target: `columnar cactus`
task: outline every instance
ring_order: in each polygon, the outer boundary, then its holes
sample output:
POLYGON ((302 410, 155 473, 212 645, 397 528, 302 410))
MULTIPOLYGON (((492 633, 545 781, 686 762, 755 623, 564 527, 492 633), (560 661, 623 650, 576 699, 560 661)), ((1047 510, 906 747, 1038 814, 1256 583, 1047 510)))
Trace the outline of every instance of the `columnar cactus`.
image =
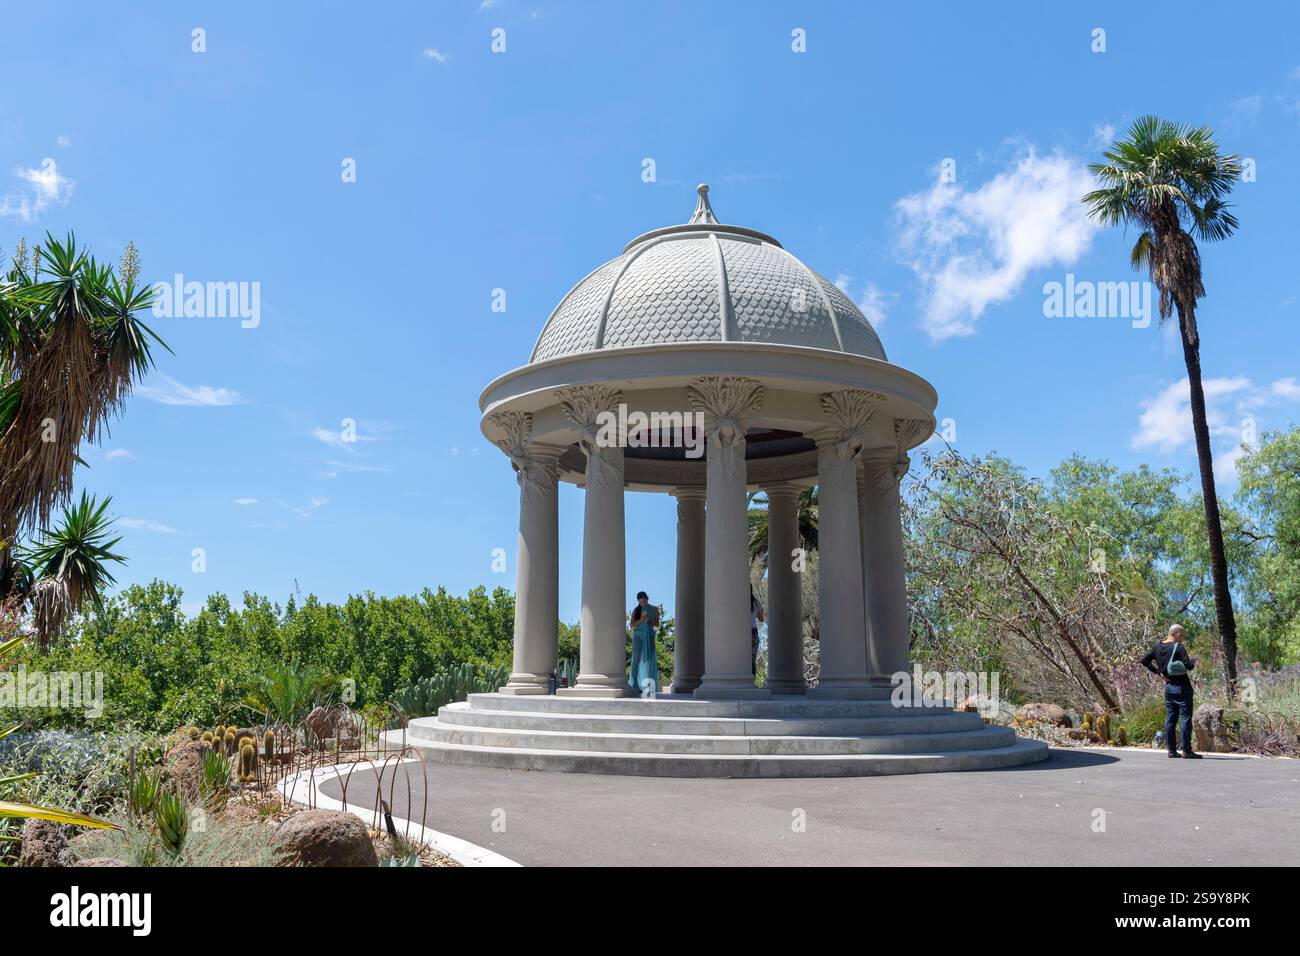
POLYGON ((274 731, 268 728, 265 732, 264 739, 264 758, 269 762, 274 759, 275 745, 275 736, 274 731))
POLYGON ((255 779, 254 767, 256 755, 256 751, 251 741, 245 743, 241 749, 240 754, 240 773, 241 781, 248 782, 255 779))

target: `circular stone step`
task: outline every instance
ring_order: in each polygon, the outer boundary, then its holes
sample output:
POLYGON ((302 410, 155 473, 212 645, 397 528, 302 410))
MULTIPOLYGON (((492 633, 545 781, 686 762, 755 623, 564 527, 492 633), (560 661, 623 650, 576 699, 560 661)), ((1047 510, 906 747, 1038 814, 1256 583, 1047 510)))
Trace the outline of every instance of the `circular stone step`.
POLYGON ((512 769, 683 777, 798 777, 871 775, 999 768, 1045 760, 1049 751, 1045 743, 1017 738, 1009 728, 986 725, 978 715, 939 707, 895 707, 887 700, 824 700, 795 697, 742 701, 717 701, 670 695, 653 698, 583 698, 534 695, 473 694, 468 701, 444 706, 437 717, 417 718, 403 731, 387 731, 382 738, 390 748, 409 747, 430 761, 512 769))

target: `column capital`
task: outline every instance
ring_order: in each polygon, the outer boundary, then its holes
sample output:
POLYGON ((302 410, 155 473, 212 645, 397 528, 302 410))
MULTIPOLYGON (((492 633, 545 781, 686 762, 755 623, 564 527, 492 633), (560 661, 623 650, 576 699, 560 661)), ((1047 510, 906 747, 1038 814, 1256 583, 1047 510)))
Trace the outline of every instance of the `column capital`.
POLYGON ((861 459, 861 470, 858 476, 864 492, 882 495, 895 490, 910 466, 910 458, 905 455, 898 457, 891 455, 887 457, 865 457, 861 459))
POLYGON ((894 426, 895 439, 899 457, 906 458, 908 450, 920 444, 932 434, 933 426, 930 419, 894 419, 894 426))
POLYGON ((761 408, 764 397, 762 384, 755 379, 727 376, 708 376, 697 379, 686 387, 691 406, 706 415, 707 456, 720 460, 729 480, 742 476, 746 442, 745 433, 748 418, 761 408))
POLYGON ((782 481, 759 485, 760 491, 768 496, 769 500, 778 497, 785 497, 796 498, 803 491, 803 487, 792 482, 782 481))
POLYGON ((703 485, 697 486, 678 486, 674 487, 669 491, 670 495, 679 500, 705 500, 707 495, 707 488, 703 485))
POLYGON ((494 442, 509 456, 525 501, 530 501, 539 495, 543 496, 554 492, 558 481, 558 461, 564 449, 551 445, 533 441, 531 437, 532 427, 532 414, 507 411, 493 414, 488 420, 503 431, 503 437, 494 442))
POLYGON ((600 384, 593 384, 561 389, 555 393, 568 420, 580 430, 579 444, 587 459, 586 478, 588 487, 615 484, 622 485, 622 448, 601 437, 603 432, 602 419, 617 412, 618 405, 623 401, 620 389, 600 384))

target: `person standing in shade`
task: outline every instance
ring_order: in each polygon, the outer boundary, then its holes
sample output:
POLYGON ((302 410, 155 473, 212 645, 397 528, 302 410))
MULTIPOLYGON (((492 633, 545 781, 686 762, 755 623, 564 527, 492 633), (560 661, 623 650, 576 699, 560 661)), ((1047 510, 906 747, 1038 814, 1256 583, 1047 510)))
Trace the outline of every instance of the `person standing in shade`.
POLYGON ((1164 640, 1153 647, 1140 661, 1142 665, 1165 681, 1164 697, 1166 713, 1164 731, 1169 758, 1179 758, 1177 730, 1181 733, 1182 757, 1200 759, 1201 755, 1193 750, 1192 732, 1193 689, 1189 674, 1196 664, 1188 654, 1185 646, 1186 632, 1182 625, 1172 624, 1164 640))
POLYGON ((648 696, 658 691, 659 687, 655 633, 660 618, 659 609, 649 604, 647 592, 642 591, 637 594, 637 604, 631 611, 632 641, 632 653, 628 684, 643 696, 648 696))
POLYGON ((763 606, 755 595, 751 583, 750 590, 751 618, 751 673, 756 676, 756 665, 759 641, 759 634, 758 625, 765 620, 765 612, 763 606))

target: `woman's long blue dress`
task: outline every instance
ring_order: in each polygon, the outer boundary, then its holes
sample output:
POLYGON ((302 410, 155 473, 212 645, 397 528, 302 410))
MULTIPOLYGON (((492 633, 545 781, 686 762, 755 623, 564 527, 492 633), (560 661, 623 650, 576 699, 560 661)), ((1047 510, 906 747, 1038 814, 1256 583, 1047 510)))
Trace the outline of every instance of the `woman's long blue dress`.
POLYGON ((659 691, 659 684, 653 620, 657 619, 657 614, 652 611, 643 614, 633 631, 631 664, 628 681, 630 687, 644 695, 659 691))

